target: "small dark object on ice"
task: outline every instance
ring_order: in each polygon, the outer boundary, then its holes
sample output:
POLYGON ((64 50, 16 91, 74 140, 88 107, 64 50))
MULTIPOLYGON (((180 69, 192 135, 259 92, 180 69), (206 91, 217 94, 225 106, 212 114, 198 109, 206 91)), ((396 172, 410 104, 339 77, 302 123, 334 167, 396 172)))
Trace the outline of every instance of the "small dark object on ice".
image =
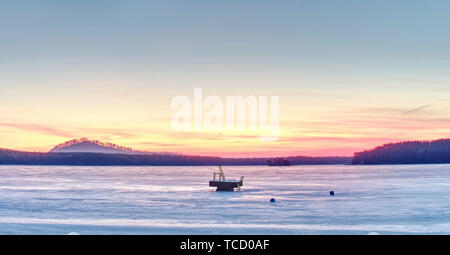
POLYGON ((270 203, 273 203, 277 201, 273 198, 271 198, 270 201, 270 203))
POLYGON ((268 166, 290 166, 292 165, 289 159, 287 158, 280 157, 278 158, 269 159, 266 161, 268 166))
POLYGON ((330 191, 330 196, 334 196, 335 195, 334 191, 330 191))

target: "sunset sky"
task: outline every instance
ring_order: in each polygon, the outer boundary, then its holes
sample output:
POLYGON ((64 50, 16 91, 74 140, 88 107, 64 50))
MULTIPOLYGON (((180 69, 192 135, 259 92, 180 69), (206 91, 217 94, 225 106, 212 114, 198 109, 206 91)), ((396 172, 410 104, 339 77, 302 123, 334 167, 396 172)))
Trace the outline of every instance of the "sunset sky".
POLYGON ((0 148, 33 151, 48 151, 55 145, 74 138, 86 137, 146 151, 162 151, 206 155, 234 156, 299 155, 321 156, 328 155, 347 155, 385 143, 407 140, 425 140, 450 137, 450 3, 446 1, 240 1, 170 1, 53 1, 49 0, 25 1, 3 2, 0 11, 0 148), (262 142, 256 132, 174 132, 171 127, 171 117, 175 110, 170 107, 172 98, 179 95, 193 97, 194 88, 202 88, 205 95, 230 96, 280 96, 280 138, 273 142, 262 142))

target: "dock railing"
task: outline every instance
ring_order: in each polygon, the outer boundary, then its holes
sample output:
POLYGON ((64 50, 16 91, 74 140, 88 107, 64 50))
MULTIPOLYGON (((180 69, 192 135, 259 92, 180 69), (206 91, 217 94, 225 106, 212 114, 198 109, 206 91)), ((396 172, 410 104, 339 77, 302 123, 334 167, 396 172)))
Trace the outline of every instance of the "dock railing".
POLYGON ((221 166, 219 166, 219 171, 221 172, 217 173, 214 173, 213 178, 213 180, 216 180, 216 175, 219 175, 219 179, 220 181, 224 181, 225 180, 225 176, 221 166))

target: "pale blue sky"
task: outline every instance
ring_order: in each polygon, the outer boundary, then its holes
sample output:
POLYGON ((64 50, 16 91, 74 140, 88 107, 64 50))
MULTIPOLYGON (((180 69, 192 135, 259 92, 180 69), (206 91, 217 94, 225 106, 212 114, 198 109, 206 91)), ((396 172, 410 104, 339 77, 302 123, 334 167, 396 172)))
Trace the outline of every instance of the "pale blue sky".
POLYGON ((12 76, 25 72, 31 75, 42 75, 53 74, 55 78, 67 75, 81 77, 101 76, 146 77, 148 72, 171 76, 178 73, 183 77, 189 73, 198 75, 203 72, 222 73, 255 73, 270 70, 274 73, 304 73, 309 76, 329 75, 336 77, 402 74, 418 75, 449 70, 450 50, 450 35, 447 31, 450 26, 450 3, 444 1, 120 1, 18 1, 3 2, 0 11, 1 34, 0 39, 1 69, 12 76))

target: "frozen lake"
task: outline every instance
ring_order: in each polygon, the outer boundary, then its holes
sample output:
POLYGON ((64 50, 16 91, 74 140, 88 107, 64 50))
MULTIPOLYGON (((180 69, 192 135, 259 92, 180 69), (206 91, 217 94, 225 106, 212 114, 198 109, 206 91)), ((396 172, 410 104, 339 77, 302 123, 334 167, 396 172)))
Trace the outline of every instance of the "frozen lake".
POLYGON ((450 165, 353 166, 335 165, 331 166, 302 166, 280 167, 252 166, 224 166, 226 178, 233 179, 245 176, 242 192, 215 192, 214 188, 208 186, 208 182, 218 167, 84 167, 62 166, 0 166, 0 234, 65 234, 72 232, 83 234, 365 234, 372 232, 383 234, 403 233, 408 234, 450 234, 450 165), (335 191, 335 197, 328 196, 331 190, 335 191), (276 203, 268 203, 271 197, 276 199, 276 203))

